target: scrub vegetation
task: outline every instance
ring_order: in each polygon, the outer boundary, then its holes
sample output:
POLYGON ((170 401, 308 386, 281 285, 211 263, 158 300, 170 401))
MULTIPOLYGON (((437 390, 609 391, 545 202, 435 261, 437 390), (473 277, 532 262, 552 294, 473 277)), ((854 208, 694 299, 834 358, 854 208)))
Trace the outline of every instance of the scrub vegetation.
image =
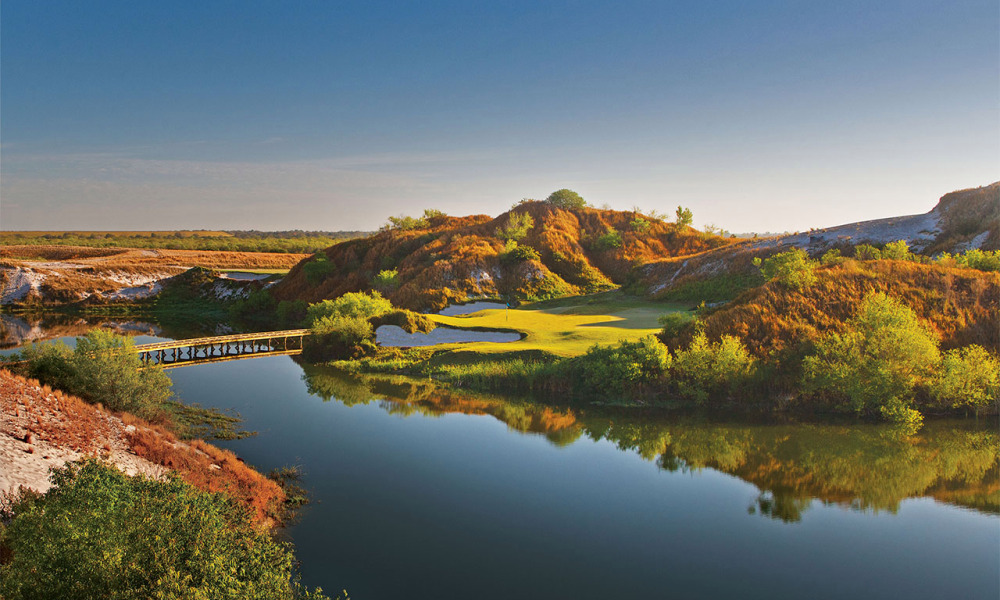
POLYGON ((608 290, 631 282, 635 266, 659 257, 686 255, 728 244, 733 240, 694 230, 689 224, 664 222, 659 215, 630 211, 603 210, 590 207, 576 192, 560 189, 543 201, 525 200, 494 219, 485 215, 453 217, 429 210, 421 217, 393 217, 376 235, 337 244, 296 266, 273 290, 275 300, 314 302, 352 292, 378 290, 399 307, 415 310, 440 309, 449 304, 482 297, 501 298, 512 303, 536 301, 608 290))
POLYGON ((180 231, 12 231, 0 232, 0 246, 74 246, 96 248, 128 248, 241 252, 258 252, 302 254, 315 252, 341 241, 364 236, 370 232, 352 231, 279 231, 269 232, 252 230, 246 231, 180 231))
POLYGON ((24 491, 4 509, 0 539, 6 558, 0 566, 0 595, 10 600, 33 598, 228 598, 265 599, 325 598, 321 590, 310 591, 296 583, 291 545, 277 541, 252 521, 246 510, 223 495, 201 491, 173 476, 164 481, 128 476, 95 460, 87 460, 52 472, 53 487, 41 496, 24 491))

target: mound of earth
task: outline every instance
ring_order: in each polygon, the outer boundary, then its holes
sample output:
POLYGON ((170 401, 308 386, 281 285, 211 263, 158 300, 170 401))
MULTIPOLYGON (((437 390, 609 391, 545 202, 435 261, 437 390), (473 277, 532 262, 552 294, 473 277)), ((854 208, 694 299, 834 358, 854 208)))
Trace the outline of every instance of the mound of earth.
POLYGON ((350 292, 377 289, 399 306, 417 310, 435 309, 479 298, 502 298, 506 300, 534 300, 601 291, 626 283, 634 265, 669 256, 689 255, 729 244, 730 240, 652 218, 639 213, 585 208, 567 210, 545 202, 525 202, 495 218, 483 215, 459 218, 440 216, 428 219, 426 226, 407 230, 387 229, 369 237, 342 242, 297 265, 271 292, 279 300, 302 300, 313 302, 350 292), (503 229, 523 215, 530 215, 532 224, 515 245, 505 242, 503 229))
MULTIPOLYGON (((786 352, 797 352, 829 332, 841 332, 850 318, 855 315, 865 296, 875 292, 883 292, 911 308, 939 338, 944 349, 976 344, 1000 353, 1000 273, 891 260, 849 261, 816 269, 817 281, 806 289, 794 290, 773 282, 748 290, 731 302, 710 311, 700 318, 705 332, 712 340, 728 334, 740 338, 751 352, 759 357, 786 352)), ((685 345, 692 334, 688 330, 678 338, 666 341, 673 347, 685 345)))
POLYGON ((168 431, 127 414, 116 415, 71 395, 60 392, 0 369, 0 496, 23 487, 42 493, 50 487, 49 469, 86 457, 96 457, 109 462, 128 474, 162 478, 169 470, 177 471, 183 479, 203 490, 225 493, 248 507, 258 520, 268 523, 276 515, 277 508, 284 499, 284 493, 278 485, 247 466, 233 454, 199 440, 187 441, 179 440, 168 431))
POLYGON ((698 283, 721 277, 730 278, 729 285, 722 285, 706 294, 708 300, 723 299, 732 289, 740 287, 740 280, 757 277, 757 269, 751 264, 754 257, 765 257, 799 247, 816 257, 833 248, 848 248, 861 244, 881 245, 899 240, 906 240, 913 252, 931 255, 946 251, 954 253, 976 248, 987 250, 1000 250, 1000 181, 987 186, 953 192, 943 196, 931 211, 924 214, 867 221, 772 238, 745 240, 688 257, 668 257, 653 261, 638 269, 641 290, 654 298, 676 298, 683 295, 684 288, 697 289, 704 299, 706 290, 698 283), (712 292, 720 295, 712 298, 712 292))

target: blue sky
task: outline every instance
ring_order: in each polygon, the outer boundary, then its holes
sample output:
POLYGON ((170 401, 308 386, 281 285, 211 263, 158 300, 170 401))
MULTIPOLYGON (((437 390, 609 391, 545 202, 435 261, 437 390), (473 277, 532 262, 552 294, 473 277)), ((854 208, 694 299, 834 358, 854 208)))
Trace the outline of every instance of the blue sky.
POLYGON ((390 216, 435 207, 452 214, 501 213, 523 197, 540 198, 568 186, 595 204, 672 213, 678 204, 692 208, 696 225, 713 224, 734 231, 795 230, 929 210, 942 193, 1000 180, 1000 10, 996 1, 764 2, 361 2, 322 0, 283 2, 51 2, 7 0, 0 7, 0 226, 4 229, 373 229, 390 216))

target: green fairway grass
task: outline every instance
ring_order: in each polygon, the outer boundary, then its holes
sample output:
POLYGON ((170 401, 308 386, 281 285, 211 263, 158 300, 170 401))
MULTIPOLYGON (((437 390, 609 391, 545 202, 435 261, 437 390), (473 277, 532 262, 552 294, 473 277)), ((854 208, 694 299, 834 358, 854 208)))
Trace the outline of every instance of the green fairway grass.
POLYGON ((524 305, 515 309, 493 309, 460 316, 429 315, 438 324, 458 328, 515 331, 525 335, 521 341, 506 343, 480 342, 434 346, 439 350, 451 350, 453 354, 461 353, 498 354, 538 351, 562 357, 581 355, 594 344, 612 344, 622 340, 635 340, 659 331, 658 318, 666 313, 687 310, 688 305, 646 301, 640 298, 627 296, 617 290, 592 295, 567 298, 524 305))

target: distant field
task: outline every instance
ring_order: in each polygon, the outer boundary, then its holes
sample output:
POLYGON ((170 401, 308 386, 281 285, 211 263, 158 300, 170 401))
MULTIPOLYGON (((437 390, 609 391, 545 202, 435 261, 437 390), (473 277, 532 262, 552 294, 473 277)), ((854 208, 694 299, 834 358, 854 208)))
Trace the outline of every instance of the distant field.
POLYGON ((0 246, 74 246, 98 248, 125 248, 183 250, 312 254, 342 241, 367 235, 368 232, 348 231, 332 232, 280 231, 272 232, 250 231, 224 231, 178 230, 174 231, 0 231, 0 246))
MULTIPOLYGON (((198 266, 211 269, 234 270, 263 273, 284 273, 301 260, 310 255, 305 253, 154 249, 114 248, 99 248, 80 246, 46 245, 0 245, 0 259, 29 266, 34 262, 53 263, 65 263, 70 269, 80 265, 103 271, 116 269, 133 270, 148 270, 160 267, 180 267, 187 268, 198 266)), ((46 268, 60 268, 59 264, 47 264, 46 268)))
POLYGON ((606 293, 575 297, 526 305, 516 309, 487 310, 467 315, 450 317, 435 315, 429 315, 437 323, 454 327, 517 331, 525 335, 524 340, 508 343, 476 343, 454 344, 455 353, 497 354, 535 350, 562 356, 574 356, 582 354, 594 344, 612 344, 622 339, 633 341, 660 330, 658 318, 666 313, 686 310, 690 304, 670 304, 659 302, 649 302, 614 291, 606 293))

